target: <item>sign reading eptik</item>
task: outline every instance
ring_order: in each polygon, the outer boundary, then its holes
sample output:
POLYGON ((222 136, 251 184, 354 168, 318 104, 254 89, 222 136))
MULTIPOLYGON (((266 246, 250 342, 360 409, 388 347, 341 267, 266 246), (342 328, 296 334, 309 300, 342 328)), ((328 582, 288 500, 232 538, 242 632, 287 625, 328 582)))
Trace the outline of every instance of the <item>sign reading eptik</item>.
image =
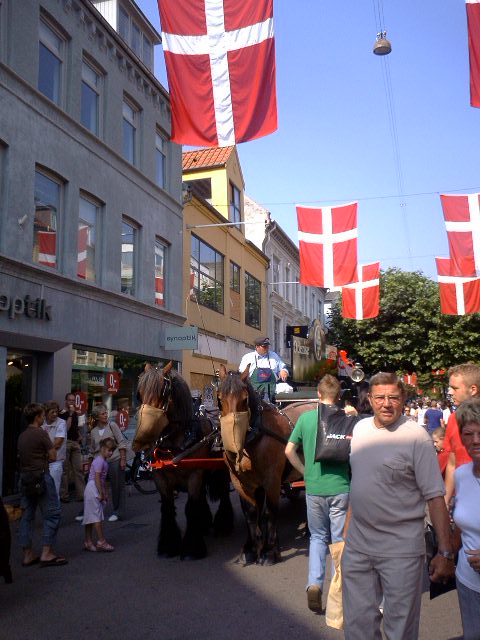
POLYGON ((50 321, 52 318, 52 313, 50 305, 48 305, 46 300, 42 298, 32 298, 29 294, 22 297, 5 294, 0 294, 0 311, 6 312, 11 320, 19 316, 24 315, 32 319, 45 320, 50 321))

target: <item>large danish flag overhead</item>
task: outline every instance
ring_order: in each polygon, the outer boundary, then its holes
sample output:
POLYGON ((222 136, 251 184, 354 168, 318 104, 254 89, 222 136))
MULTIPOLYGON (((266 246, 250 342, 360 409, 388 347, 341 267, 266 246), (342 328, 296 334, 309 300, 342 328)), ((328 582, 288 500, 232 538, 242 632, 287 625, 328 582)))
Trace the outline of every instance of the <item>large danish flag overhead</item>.
POLYGON ((158 0, 172 111, 172 141, 195 146, 228 146, 269 134, 277 129, 276 87, 275 80, 275 50, 273 20, 273 0, 162 0, 158 0))
POLYGON ((449 258, 438 257, 436 258, 440 297, 441 313, 452 315, 463 315, 473 313, 480 312, 480 278, 471 278, 452 275, 452 262, 449 258))
POLYGON ((300 257, 300 282, 305 285, 310 285, 332 289, 357 281, 357 202, 335 207, 309 207, 297 206, 298 229, 300 257))
POLYGON ((342 317, 352 319, 361 320, 373 318, 379 316, 379 308, 380 288, 379 284, 380 270, 380 262, 376 262, 364 265, 359 265, 357 270, 358 278, 358 282, 346 285, 342 289, 342 317))
POLYGON ((451 263, 451 275, 465 277, 475 277, 480 275, 480 193, 464 195, 440 195, 448 238, 451 263))
POLYGON ((467 19, 468 29, 469 56, 470 62, 470 102, 472 107, 480 107, 480 0, 466 0, 467 19))

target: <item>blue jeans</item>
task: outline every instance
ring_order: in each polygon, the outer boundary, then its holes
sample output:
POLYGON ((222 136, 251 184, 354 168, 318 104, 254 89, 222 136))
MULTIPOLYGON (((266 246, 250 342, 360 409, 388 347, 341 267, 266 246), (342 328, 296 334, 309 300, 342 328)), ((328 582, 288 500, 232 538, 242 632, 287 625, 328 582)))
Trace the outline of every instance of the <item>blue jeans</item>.
POLYGON ((54 546, 60 521, 60 503, 53 478, 52 478, 48 472, 45 474, 46 490, 41 496, 36 496, 32 497, 22 496, 21 501, 21 505, 24 510, 20 524, 19 533, 19 541, 22 548, 27 549, 32 548, 33 542, 33 533, 37 506, 39 507, 42 515, 43 523, 43 546, 54 546))
POLYGON ((332 496, 306 495, 307 513, 307 518, 310 535, 309 558, 309 570, 307 587, 311 585, 317 585, 322 588, 325 577, 326 557, 329 543, 341 541, 349 499, 349 493, 343 493, 332 496))
POLYGON ((480 640, 480 592, 475 591, 462 584, 457 578, 457 590, 460 608, 463 630, 463 634, 464 640, 480 640))

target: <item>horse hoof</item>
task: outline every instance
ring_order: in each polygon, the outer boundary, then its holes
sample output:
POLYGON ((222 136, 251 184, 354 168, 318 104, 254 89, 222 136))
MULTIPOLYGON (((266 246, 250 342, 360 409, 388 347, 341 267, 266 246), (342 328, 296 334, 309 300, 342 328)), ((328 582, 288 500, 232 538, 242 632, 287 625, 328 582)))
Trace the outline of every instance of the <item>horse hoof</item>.
POLYGON ((181 555, 180 558, 181 561, 191 561, 200 560, 208 556, 206 552, 202 554, 189 554, 181 555))
POLYGON ((244 566, 255 564, 257 563, 257 556, 252 552, 242 552, 238 558, 236 562, 236 563, 240 564, 244 566))

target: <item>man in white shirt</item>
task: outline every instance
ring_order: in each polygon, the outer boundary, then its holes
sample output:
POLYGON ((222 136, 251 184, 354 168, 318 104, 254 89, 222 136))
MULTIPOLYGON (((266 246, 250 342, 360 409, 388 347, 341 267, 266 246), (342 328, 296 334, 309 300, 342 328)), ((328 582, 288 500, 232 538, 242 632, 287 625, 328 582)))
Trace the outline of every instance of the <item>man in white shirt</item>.
POLYGON ((270 342, 268 337, 262 337, 255 340, 255 351, 248 353, 243 356, 238 369, 242 373, 249 366, 249 372, 250 382, 259 393, 261 397, 271 401, 274 399, 276 382, 278 378, 284 382, 288 379, 288 371, 286 366, 278 354, 269 350, 270 342))
POLYGON ((58 417, 59 411, 59 405, 54 401, 50 401, 44 404, 45 416, 45 421, 42 427, 47 433, 57 453, 56 460, 49 463, 49 471, 54 481, 57 494, 60 500, 60 493, 61 481, 63 473, 63 468, 66 455, 67 426, 66 421, 58 417))

